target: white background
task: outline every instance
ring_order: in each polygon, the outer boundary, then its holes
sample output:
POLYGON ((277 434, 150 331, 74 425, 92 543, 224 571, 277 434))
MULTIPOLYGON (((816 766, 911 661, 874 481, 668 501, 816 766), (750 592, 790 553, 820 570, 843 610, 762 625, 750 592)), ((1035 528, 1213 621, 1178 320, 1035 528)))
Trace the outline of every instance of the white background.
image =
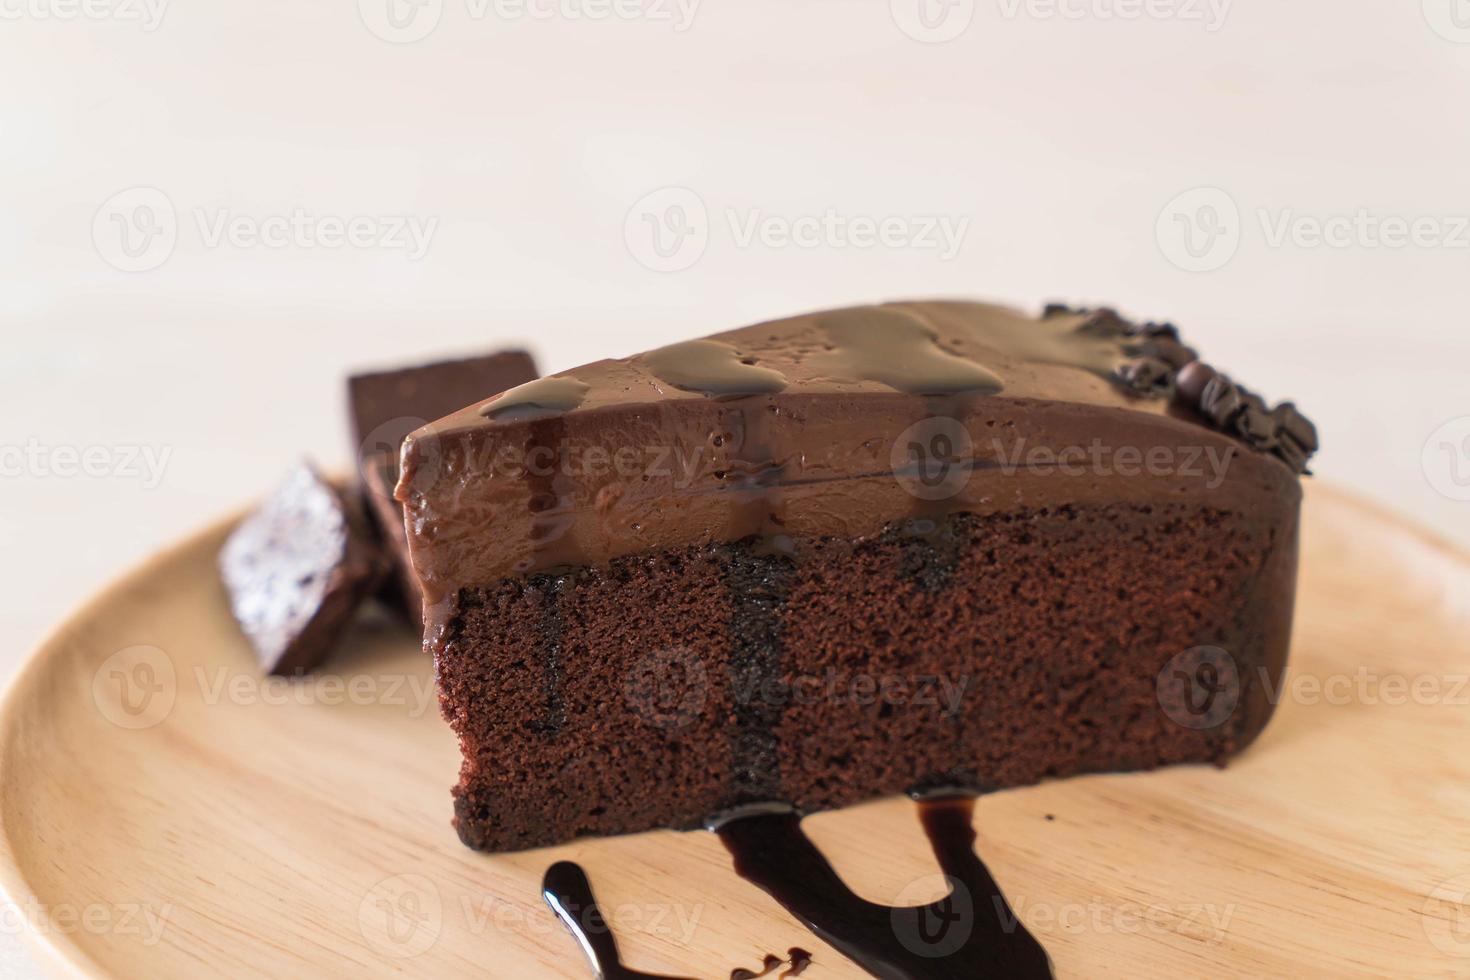
POLYGON ((1177 321, 1207 358, 1273 399, 1292 397, 1318 422, 1325 446, 1315 470, 1413 515, 1442 534, 1470 543, 1470 505, 1436 490, 1470 474, 1470 428, 1452 428, 1425 447, 1442 422, 1470 415, 1470 234, 1455 218, 1470 215, 1470 1, 1328 1, 1154 0, 1138 18, 1139 0, 929 1, 930 30, 906 0, 703 0, 689 22, 671 0, 618 0, 633 16, 593 20, 539 0, 540 18, 470 0, 395 0, 407 31, 390 28, 384 0, 176 2, 155 23, 136 0, 0 0, 0 451, 11 464, 0 478, 0 671, 7 677, 49 627, 100 585, 157 548, 262 493, 298 454, 348 464, 341 382, 345 370, 524 342, 549 370, 812 307, 941 293, 1036 305, 1051 299, 1116 304, 1129 314, 1177 321), (426 255, 414 260, 399 248, 209 243, 207 229, 223 217, 255 227, 298 211, 315 219, 405 215, 436 222, 426 255), (909 244, 863 247, 834 233, 811 247, 740 241, 727 213, 785 222, 830 212, 843 220, 896 218, 919 231, 926 215, 969 221, 957 255, 909 244), (1311 243, 1310 224, 1363 211, 1374 222, 1434 218, 1440 239, 1391 248, 1354 229, 1345 248, 1311 243), (158 238, 130 273, 116 222, 162 195, 177 241, 158 238), (56 475, 68 448, 98 447, 113 464, 105 475, 56 475), (652 250, 646 216, 696 230, 667 261, 652 250), (122 465, 129 446, 170 454, 157 486, 122 465), (1272 241, 1282 220, 1299 234, 1272 241))

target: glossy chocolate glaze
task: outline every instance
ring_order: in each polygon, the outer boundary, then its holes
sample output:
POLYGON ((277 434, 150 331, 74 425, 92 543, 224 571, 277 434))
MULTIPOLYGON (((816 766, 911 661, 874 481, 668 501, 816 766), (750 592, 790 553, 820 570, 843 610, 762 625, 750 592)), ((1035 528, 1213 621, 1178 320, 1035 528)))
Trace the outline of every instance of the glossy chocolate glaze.
POLYGON ((762 968, 758 971, 742 968, 732 970, 730 976, 731 980, 749 980, 770 975, 779 968, 786 966, 777 976, 777 980, 787 980, 787 978, 800 976, 812 962, 812 954, 799 947, 790 947, 785 959, 773 954, 768 954, 763 958, 762 968))
MULTIPOLYGON (((922 906, 892 907, 870 902, 854 894, 801 829, 801 814, 781 803, 755 804, 714 817, 709 824, 731 853, 736 873, 762 889, 814 933, 879 980, 1052 980, 1050 957, 1012 911, 997 883, 975 851, 974 794, 962 789, 938 788, 915 793, 920 820, 950 891, 942 898, 922 906)), ((621 964, 615 938, 597 906, 588 879, 579 865, 563 861, 546 870, 542 895, 580 943, 597 977, 609 980, 649 980, 653 975, 633 971, 621 964)), ((799 976, 813 960, 810 952, 793 946, 786 960, 768 953, 760 970, 735 968, 730 980, 755 980, 790 962, 780 978, 799 976)))
POLYGON ((581 867, 571 862, 563 861, 552 865, 544 874, 542 889, 543 897, 583 949, 598 980, 679 980, 663 975, 650 974, 630 969, 621 963, 615 938, 595 900, 589 880, 581 867))
POLYGON ((730 974, 730 980, 751 980, 771 974, 786 961, 773 954, 768 954, 764 957, 761 969, 759 971, 746 968, 734 968, 730 974))
POLYGON ((924 906, 899 908, 872 903, 854 894, 800 828, 801 816, 787 807, 759 806, 712 823, 732 855, 737 873, 764 890, 809 929, 873 975, 884 980, 936 980, 990 978, 1010 980, 1050 980, 1052 973, 1048 956, 1012 912, 996 882, 974 851, 973 796, 946 790, 926 793, 920 801, 920 818, 950 890, 944 898, 924 906))
POLYGON ((1294 471, 1235 429, 1214 425, 1195 403, 1172 397, 1174 367, 1194 358, 1167 327, 1135 327, 1112 314, 1052 309, 1040 319, 995 305, 927 301, 823 312, 749 327, 623 360, 602 361, 532 383, 428 425, 408 439, 397 496, 404 502, 414 567, 424 588, 427 645, 440 638, 457 590, 465 584, 489 585, 509 576, 594 564, 645 551, 755 537, 774 554, 804 535, 862 539, 909 518, 931 522, 949 512, 991 513, 1068 503, 1183 501, 1242 509, 1291 531, 1300 492, 1294 471), (916 425, 947 417, 963 429, 958 463, 973 472, 964 486, 939 501, 920 500, 898 480, 895 450, 916 425), (1030 449, 1063 451, 1097 442, 1110 450, 1159 451, 1180 460, 1212 453, 1229 462, 1223 482, 1201 472, 1065 475, 1028 459, 1030 449))

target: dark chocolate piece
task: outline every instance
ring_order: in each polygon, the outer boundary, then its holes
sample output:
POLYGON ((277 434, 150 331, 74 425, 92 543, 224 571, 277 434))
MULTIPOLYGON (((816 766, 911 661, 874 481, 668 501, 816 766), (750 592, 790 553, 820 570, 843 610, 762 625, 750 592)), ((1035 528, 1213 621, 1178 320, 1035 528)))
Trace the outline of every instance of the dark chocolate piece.
POLYGON ((404 439, 411 431, 470 405, 479 403, 510 388, 535 379, 539 373, 531 356, 523 350, 508 350, 480 356, 449 360, 389 370, 355 374, 348 379, 348 394, 355 446, 360 458, 386 452, 396 457, 404 439))
POLYGON ((415 623, 421 620, 422 596, 408 559, 401 504, 393 499, 403 439, 412 431, 446 415, 536 378, 537 367, 525 351, 511 350, 487 355, 354 375, 347 380, 348 395, 358 473, 369 515, 395 567, 386 599, 415 623))
POLYGON ((357 501, 328 483, 306 462, 292 469, 282 484, 230 534, 221 550, 218 567, 235 617, 254 648, 264 671, 287 676, 312 670, 328 655, 361 602, 373 592, 383 574, 383 563, 357 501))

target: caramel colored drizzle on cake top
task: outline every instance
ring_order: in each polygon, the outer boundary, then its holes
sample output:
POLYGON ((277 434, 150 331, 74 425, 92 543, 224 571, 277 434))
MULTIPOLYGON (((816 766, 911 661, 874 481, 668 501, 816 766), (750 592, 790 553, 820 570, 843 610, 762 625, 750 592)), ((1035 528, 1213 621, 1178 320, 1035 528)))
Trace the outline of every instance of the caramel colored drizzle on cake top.
POLYGON ((552 376, 535 380, 511 389, 485 404, 478 414, 493 419, 525 419, 566 413, 580 406, 591 389, 589 384, 569 376, 552 376))
POLYGON ((697 340, 667 346, 640 356, 637 360, 646 366, 656 377, 678 388, 715 397, 733 397, 775 393, 785 389, 788 384, 786 377, 778 371, 759 366, 755 358, 745 355, 731 345, 716 340, 697 340))
POLYGON ((905 394, 938 395, 964 392, 995 393, 1004 387, 998 375, 969 358, 942 349, 936 330, 905 311, 887 308, 867 307, 821 315, 817 321, 833 343, 830 350, 812 361, 819 375, 838 381, 877 381, 905 394))

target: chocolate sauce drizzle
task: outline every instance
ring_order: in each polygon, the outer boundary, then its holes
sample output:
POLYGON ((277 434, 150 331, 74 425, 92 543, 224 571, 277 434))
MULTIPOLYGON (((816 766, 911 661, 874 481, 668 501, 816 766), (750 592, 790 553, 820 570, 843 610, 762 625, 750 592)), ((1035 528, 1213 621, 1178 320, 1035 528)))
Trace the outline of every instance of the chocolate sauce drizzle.
POLYGON ((767 954, 764 958, 761 970, 756 971, 745 968, 737 968, 732 970, 730 974, 730 980, 751 980, 768 975, 784 963, 781 958, 772 954, 767 954))
MULTIPOLYGON (((1012 911, 993 877, 974 850, 974 795, 962 789, 940 788, 915 793, 921 822, 940 867, 952 887, 946 897, 922 907, 888 907, 855 896, 800 827, 801 815, 787 804, 757 803, 715 816, 709 823, 733 856, 736 873, 762 889, 814 933, 880 980, 1052 980, 1050 957, 1012 911)), ((620 960, 615 940, 598 907, 582 868, 564 860, 550 867, 543 878, 542 895, 584 949, 597 978, 608 980, 670 980, 627 969, 620 960)), ((812 962, 812 953, 795 946, 788 951, 790 966, 779 978, 798 977, 812 962)), ((783 960, 767 954, 760 972, 736 968, 730 980, 750 980, 770 974, 783 960)))
POLYGON ((622 964, 615 939, 596 902, 589 880, 581 867, 571 862, 563 861, 552 865, 544 874, 542 886, 542 896, 584 950, 597 980, 682 980, 633 970, 622 964))
POLYGON ((951 893, 925 907, 891 908, 856 897, 800 828, 801 815, 788 808, 758 807, 711 824, 733 856, 737 873, 768 893, 812 931, 875 976, 889 980, 941 980, 988 977, 1009 980, 1049 980, 1052 976, 1049 957, 1010 909, 1000 889, 974 850, 973 797, 939 790, 920 799, 920 817, 942 871, 951 880, 951 893))
POLYGON ((773 954, 768 954, 764 957, 762 968, 759 972, 744 968, 732 969, 730 976, 731 980, 755 980, 768 975, 789 962, 789 966, 778 975, 777 980, 800 976, 812 962, 812 953, 798 947, 791 947, 788 951, 787 960, 773 954))
POLYGON ((736 695, 734 728, 731 737, 731 779, 734 798, 741 803, 779 798, 778 731, 783 705, 762 695, 769 681, 778 675, 782 664, 781 613, 789 591, 794 565, 789 557, 775 554, 759 554, 750 546, 732 550, 726 579, 732 605, 730 630, 731 644, 727 671, 731 689, 736 695))

